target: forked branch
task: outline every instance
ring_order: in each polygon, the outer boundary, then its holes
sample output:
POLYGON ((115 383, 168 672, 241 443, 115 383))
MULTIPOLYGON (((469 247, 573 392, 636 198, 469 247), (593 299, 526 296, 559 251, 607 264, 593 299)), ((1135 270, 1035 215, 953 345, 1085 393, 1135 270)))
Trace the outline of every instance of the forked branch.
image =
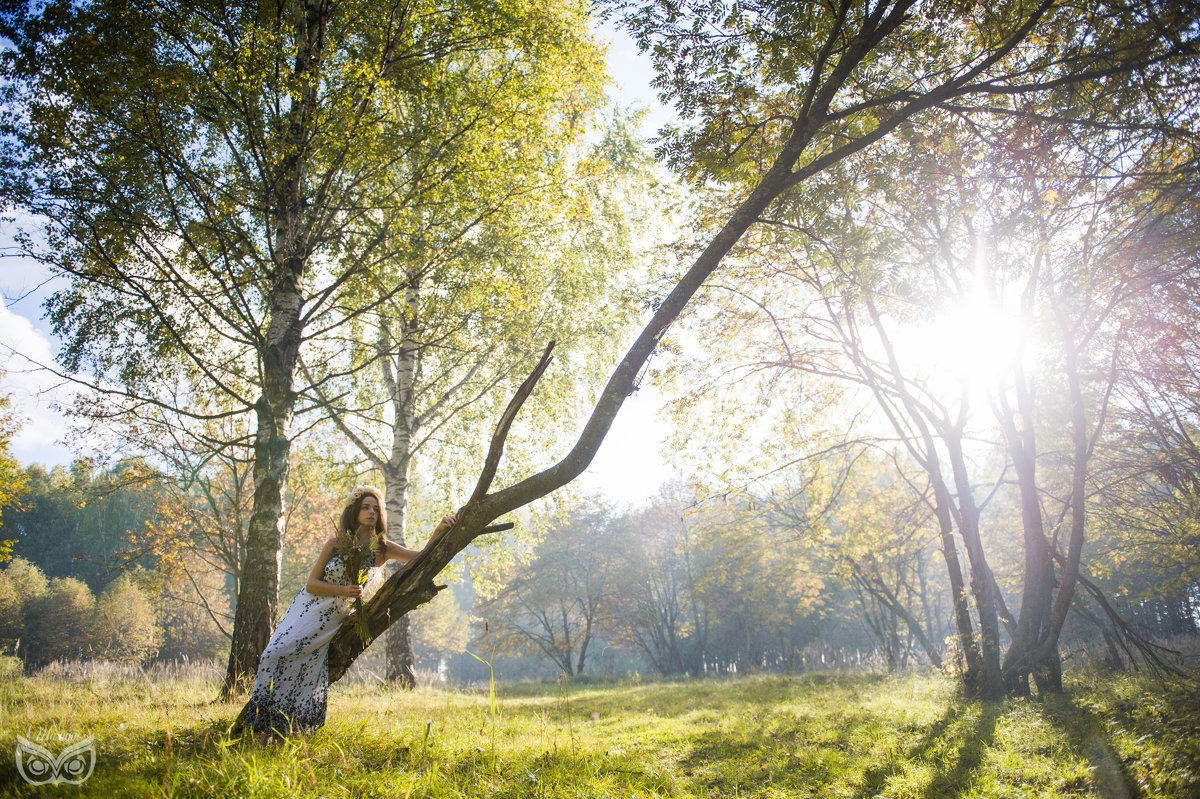
POLYGON ((537 365, 517 390, 497 424, 482 471, 474 491, 468 503, 476 502, 484 498, 495 477, 509 430, 520 408, 531 393, 536 384, 552 361, 552 353, 555 343, 552 339, 547 346, 537 365))

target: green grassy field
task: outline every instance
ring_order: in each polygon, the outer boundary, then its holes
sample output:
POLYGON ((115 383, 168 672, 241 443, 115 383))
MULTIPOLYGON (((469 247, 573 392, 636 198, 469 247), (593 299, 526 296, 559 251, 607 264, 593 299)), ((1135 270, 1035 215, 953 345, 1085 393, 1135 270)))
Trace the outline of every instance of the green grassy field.
POLYGON ((523 685, 499 688, 494 707, 487 693, 335 687, 325 729, 271 749, 224 737, 238 705, 212 703, 216 684, 193 677, 159 681, 94 676, 81 680, 11 677, 0 681, 0 794, 121 796, 678 797, 917 797, 1200 796, 1200 684, 1195 676, 1161 681, 1143 676, 1097 676, 1072 681, 1068 696, 1050 701, 969 702, 957 697, 949 680, 936 674, 894 676, 816 675, 652 683, 523 685), (17 735, 42 742, 53 754, 78 737, 93 736, 96 752, 94 773, 84 784, 29 787, 17 772, 14 757, 17 735))

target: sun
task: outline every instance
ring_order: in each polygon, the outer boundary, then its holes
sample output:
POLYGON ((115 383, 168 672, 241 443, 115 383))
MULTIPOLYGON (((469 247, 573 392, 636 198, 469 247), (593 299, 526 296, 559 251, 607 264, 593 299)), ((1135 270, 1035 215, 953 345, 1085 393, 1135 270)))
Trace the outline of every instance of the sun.
POLYGON ((994 384, 1010 371, 1021 354, 1027 339, 1027 330, 1019 315, 1004 308, 996 300, 977 295, 953 308, 933 325, 936 333, 944 342, 943 367, 972 385, 985 386, 994 384))
POLYGON ((929 374, 929 378, 985 390, 996 385, 1013 369, 1028 341, 1028 328, 1018 311, 1004 306, 1001 302, 982 291, 973 291, 961 300, 947 306, 942 312, 906 329, 901 339, 905 356, 929 374))

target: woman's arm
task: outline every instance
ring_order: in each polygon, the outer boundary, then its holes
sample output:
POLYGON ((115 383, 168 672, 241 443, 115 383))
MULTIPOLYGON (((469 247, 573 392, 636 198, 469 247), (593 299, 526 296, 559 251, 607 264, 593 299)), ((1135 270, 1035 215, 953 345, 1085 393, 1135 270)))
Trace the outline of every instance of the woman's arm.
MULTIPOLYGON (((406 548, 384 538, 385 559, 392 559, 407 563, 417 556, 421 551, 406 548)), ((455 515, 443 517, 431 536, 431 540, 435 536, 454 525, 458 519, 455 515)))
POLYGON ((334 551, 336 544, 336 538, 330 537, 325 544, 308 578, 305 587, 308 592, 316 596, 327 597, 335 596, 350 598, 357 598, 362 596, 362 587, 355 585, 343 585, 326 582, 323 578, 325 568, 334 551))
POLYGON ((404 547, 390 540, 384 539, 384 554, 386 559, 398 560, 405 563, 410 561, 419 554, 419 550, 415 550, 404 547))

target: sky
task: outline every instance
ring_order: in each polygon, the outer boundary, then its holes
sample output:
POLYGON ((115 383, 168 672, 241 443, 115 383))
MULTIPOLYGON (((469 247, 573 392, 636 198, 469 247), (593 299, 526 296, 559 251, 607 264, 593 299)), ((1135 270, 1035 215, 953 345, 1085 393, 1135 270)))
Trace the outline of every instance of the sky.
POLYGON ((5 257, 0 258, 0 294, 4 298, 0 308, 0 367, 5 373, 0 382, 0 395, 8 395, 14 412, 21 423, 21 429, 11 442, 12 453, 23 464, 40 463, 47 466, 70 463, 76 455, 61 442, 65 426, 64 417, 54 408, 57 403, 69 403, 73 394, 70 384, 42 367, 53 366, 57 345, 50 332, 50 326, 42 317, 42 303, 53 285, 45 268, 33 262, 8 256, 12 225, 6 221, 0 221, 0 249, 5 257))
MULTIPOLYGON (((11 442, 12 454, 25 466, 36 462, 47 467, 69 464, 77 454, 63 442, 67 422, 56 406, 70 404, 73 394, 71 383, 41 367, 53 365, 58 346, 49 325, 42 317, 42 303, 53 290, 55 281, 43 265, 13 256, 12 237, 17 226, 31 227, 28 219, 0 218, 0 369, 6 373, 0 381, 0 396, 7 395, 22 427, 11 442)), ((659 486, 674 474, 661 455, 667 433, 656 417, 663 400, 653 387, 645 387, 627 399, 591 466, 576 483, 584 492, 598 492, 615 501, 634 505, 654 494, 659 486)), ((602 23, 595 28, 599 38, 608 44, 608 63, 614 83, 611 98, 622 107, 642 107, 648 111, 642 129, 647 139, 672 116, 658 101, 648 82, 654 73, 648 57, 640 54, 629 37, 602 23)))
MULTIPOLYGON (((675 474, 661 454, 668 432, 656 417, 663 405, 663 399, 655 387, 647 385, 627 398, 590 467, 577 481, 581 490, 599 492, 619 501, 634 504, 656 493, 659 486, 675 474)), ((649 56, 641 54, 628 36, 609 25, 601 24, 596 27, 597 36, 608 45, 607 58, 610 76, 614 84, 611 97, 620 105, 644 108, 647 112, 642 124, 642 132, 648 139, 674 116, 658 100, 650 84, 654 71, 649 56)))

